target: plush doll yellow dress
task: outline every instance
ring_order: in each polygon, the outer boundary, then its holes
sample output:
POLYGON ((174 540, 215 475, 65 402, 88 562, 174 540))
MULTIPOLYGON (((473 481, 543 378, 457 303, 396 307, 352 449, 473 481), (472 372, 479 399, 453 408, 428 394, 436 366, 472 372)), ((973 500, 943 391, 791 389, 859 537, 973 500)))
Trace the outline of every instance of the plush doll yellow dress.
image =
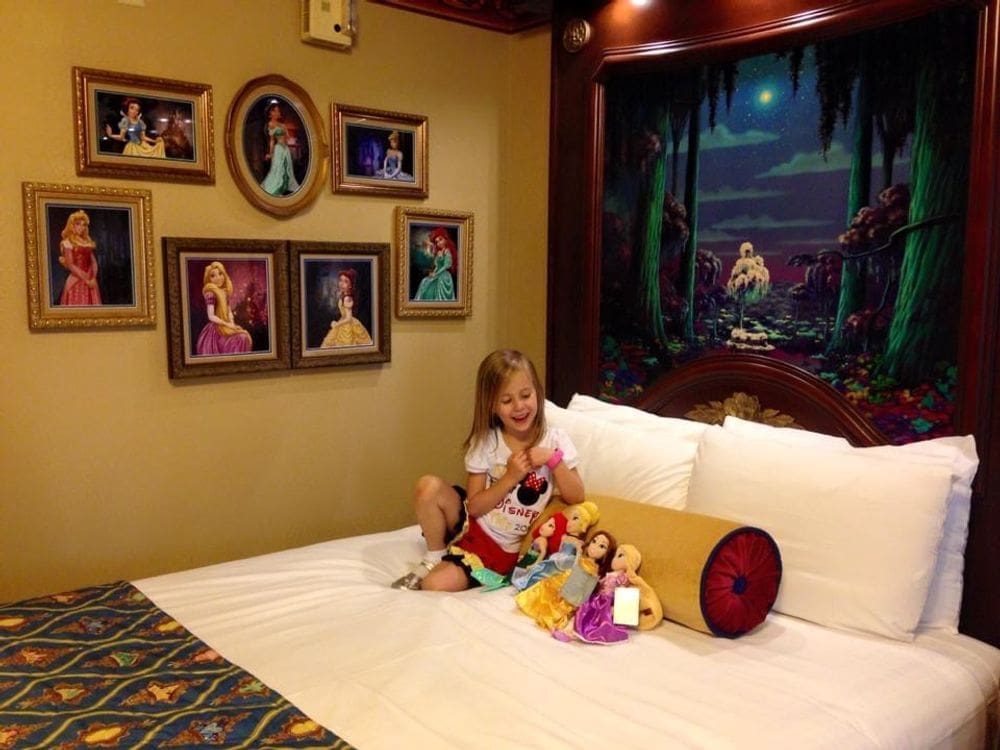
MULTIPOLYGON (((561 630, 569 624, 577 607, 564 599, 561 593, 562 586, 572 573, 571 568, 550 576, 522 591, 515 596, 515 601, 521 611, 533 618, 539 626, 550 631, 561 630)), ((616 545, 613 537, 606 531, 594 531, 575 564, 596 579, 602 576, 606 571, 605 561, 610 562, 616 545)))

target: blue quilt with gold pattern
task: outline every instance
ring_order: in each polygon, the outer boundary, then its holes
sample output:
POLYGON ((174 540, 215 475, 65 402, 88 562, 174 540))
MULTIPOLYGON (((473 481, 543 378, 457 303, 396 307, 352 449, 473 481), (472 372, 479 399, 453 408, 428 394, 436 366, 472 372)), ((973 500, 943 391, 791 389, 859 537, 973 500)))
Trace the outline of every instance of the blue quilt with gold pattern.
POLYGON ((41 748, 59 750, 82 748, 351 748, 349 744, 299 711, 296 707, 248 672, 229 662, 189 632, 126 581, 0 606, 0 748, 41 748))

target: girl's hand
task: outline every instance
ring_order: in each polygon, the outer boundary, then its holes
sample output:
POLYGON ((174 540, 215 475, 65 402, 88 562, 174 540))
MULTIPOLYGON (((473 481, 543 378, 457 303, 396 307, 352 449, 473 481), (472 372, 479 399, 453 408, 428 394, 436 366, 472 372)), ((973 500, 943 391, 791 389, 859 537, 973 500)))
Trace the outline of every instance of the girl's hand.
POLYGON ((535 446, 527 450, 529 459, 533 468, 537 468, 545 465, 555 451, 554 449, 541 446, 535 446))
POLYGON ((518 483, 531 471, 532 465, 527 451, 519 451, 512 454, 508 460, 507 465, 507 471, 505 476, 509 476, 518 483))

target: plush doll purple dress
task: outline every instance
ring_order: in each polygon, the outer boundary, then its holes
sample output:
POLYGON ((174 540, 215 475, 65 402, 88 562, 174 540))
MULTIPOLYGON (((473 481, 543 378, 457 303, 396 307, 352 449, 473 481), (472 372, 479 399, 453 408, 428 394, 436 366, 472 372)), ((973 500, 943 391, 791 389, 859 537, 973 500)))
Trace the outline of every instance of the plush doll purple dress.
POLYGON ((612 570, 602 578, 594 595, 577 608, 574 619, 574 629, 577 636, 585 642, 607 644, 625 641, 629 638, 628 628, 613 623, 613 609, 615 589, 621 586, 630 584, 626 571, 612 570))

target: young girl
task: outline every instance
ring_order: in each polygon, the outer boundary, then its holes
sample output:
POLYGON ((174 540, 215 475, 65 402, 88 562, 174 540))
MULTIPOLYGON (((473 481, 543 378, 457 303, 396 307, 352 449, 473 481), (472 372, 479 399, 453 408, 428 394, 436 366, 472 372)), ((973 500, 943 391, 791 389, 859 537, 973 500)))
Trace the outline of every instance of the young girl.
POLYGON ((392 584, 396 588, 456 591, 479 585, 473 573, 485 567, 503 576, 509 574, 516 562, 522 540, 557 488, 564 502, 576 505, 584 500, 583 484, 576 470, 577 452, 567 434, 559 428, 547 428, 544 417, 544 392, 531 360, 516 350, 497 350, 486 357, 479 366, 476 388, 476 402, 472 426, 465 443, 467 482, 465 490, 430 474, 418 480, 415 496, 415 512, 427 545, 427 553, 415 569, 392 584))

